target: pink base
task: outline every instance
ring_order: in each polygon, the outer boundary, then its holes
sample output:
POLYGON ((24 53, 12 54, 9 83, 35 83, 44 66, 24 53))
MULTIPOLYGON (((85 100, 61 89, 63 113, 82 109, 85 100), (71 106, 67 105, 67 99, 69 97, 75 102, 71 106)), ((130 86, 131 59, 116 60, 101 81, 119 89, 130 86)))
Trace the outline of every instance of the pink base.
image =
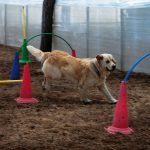
POLYGON ((121 133, 126 135, 130 134, 134 132, 133 129, 129 128, 130 127, 126 128, 118 128, 111 126, 107 127, 109 128, 104 128, 108 133, 112 134, 121 133))
POLYGON ((23 98, 19 97, 15 99, 17 102, 18 103, 25 103, 23 104, 32 103, 38 103, 38 100, 34 98, 23 98))

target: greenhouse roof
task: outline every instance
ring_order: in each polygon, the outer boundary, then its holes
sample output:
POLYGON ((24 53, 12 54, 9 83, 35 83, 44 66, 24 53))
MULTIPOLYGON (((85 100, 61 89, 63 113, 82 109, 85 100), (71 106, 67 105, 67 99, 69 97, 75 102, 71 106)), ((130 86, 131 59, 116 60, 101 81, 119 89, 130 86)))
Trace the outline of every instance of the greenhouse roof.
MULTIPOLYGON (((150 5, 150 0, 104 0, 106 1, 102 0, 79 0, 81 1, 73 0, 56 0, 57 4, 62 5, 80 5, 87 6, 91 7, 89 6, 105 7, 114 7, 118 8, 127 7, 127 8, 134 7, 149 7, 150 5)), ((5 0, 0 0, 0 4, 4 4, 19 5, 29 5, 38 4, 42 4, 43 0, 7 0, 3 1, 5 0)))

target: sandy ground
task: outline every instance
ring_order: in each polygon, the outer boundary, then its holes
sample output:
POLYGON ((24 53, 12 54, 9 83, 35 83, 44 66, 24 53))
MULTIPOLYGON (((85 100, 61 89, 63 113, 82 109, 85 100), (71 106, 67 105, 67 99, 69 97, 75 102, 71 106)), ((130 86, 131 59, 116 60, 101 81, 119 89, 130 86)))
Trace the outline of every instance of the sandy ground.
MULTIPOLYGON (((70 150, 74 149, 79 150, 130 150, 128 149, 137 150, 150 150, 150 76, 142 74, 133 73, 128 83, 128 99, 129 121, 129 126, 133 128, 135 132, 131 135, 127 136, 120 134, 110 135, 103 129, 111 124, 115 105, 110 104, 100 92, 94 87, 89 90, 89 97, 95 101, 90 105, 84 105, 80 100, 76 87, 64 80, 60 81, 53 81, 51 84, 52 90, 48 92, 43 91, 41 87, 41 83, 43 79, 42 73, 38 73, 37 71, 40 67, 40 63, 34 62, 29 65, 30 67, 32 90, 33 96, 39 100, 39 104, 17 104, 14 99, 19 96, 21 84, 1 84, 0 93, 0 150, 70 150)), ((15 50, 10 48, 0 46, 0 79, 9 79, 12 62, 15 50)), ((118 92, 120 86, 120 82, 126 73, 119 71, 115 71, 109 78, 107 83, 113 95, 117 98, 118 92)), ((20 68, 24 68, 22 64, 20 68)))

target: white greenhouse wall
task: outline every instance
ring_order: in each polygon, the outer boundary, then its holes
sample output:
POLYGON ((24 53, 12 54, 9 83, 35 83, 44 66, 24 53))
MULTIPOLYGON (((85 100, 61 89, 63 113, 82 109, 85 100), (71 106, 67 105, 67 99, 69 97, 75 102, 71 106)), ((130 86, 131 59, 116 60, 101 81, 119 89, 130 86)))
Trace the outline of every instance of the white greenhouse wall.
MULTIPOLYGON (((115 57, 117 60, 118 64, 118 68, 120 68, 120 15, 120 11, 119 9, 111 8, 85 7, 81 6, 77 8, 74 6, 69 7, 67 6, 63 7, 61 6, 57 6, 55 15, 55 19, 54 32, 59 35, 60 35, 66 39, 70 44, 71 42, 72 47, 76 49, 78 58, 79 57, 94 57, 98 54, 103 53, 112 53, 115 57)), ((54 48, 61 49, 65 49, 66 51, 70 51, 63 42, 58 39, 54 39, 54 48)))
MULTIPOLYGON (((4 44, 12 46, 21 46, 22 40, 22 6, 16 5, 0 5, 0 34, 0 44, 4 44)), ((27 26, 27 38, 32 36, 41 32, 41 27, 42 9, 42 5, 32 5, 30 6, 26 6, 27 18, 26 16, 27 26)), ((40 38, 36 38, 32 43, 34 45, 39 47, 40 43, 40 38)))
MULTIPOLYGON (((117 60, 118 66, 121 70, 127 71, 132 64, 139 58, 146 53, 150 52, 150 43, 149 45, 150 37, 150 15, 149 17, 150 12, 150 8, 145 8, 123 9, 109 8, 89 7, 85 7, 81 6, 77 8, 74 6, 68 7, 70 6, 61 7, 63 6, 58 6, 56 9, 54 32, 64 37, 68 41, 70 42, 73 47, 77 50, 78 57, 95 57, 96 54, 101 53, 112 53, 117 60)), ((150 60, 148 57, 136 67, 134 71, 150 74, 150 60)), ((54 48, 60 49, 64 49, 67 51, 69 51, 65 44, 58 39, 54 39, 54 48)))
MULTIPOLYGON (((57 34, 61 36, 70 43, 73 48, 76 49, 78 57, 94 57, 99 53, 112 53, 117 60, 118 68, 127 71, 129 68, 139 57, 148 52, 150 52, 150 15, 150 8, 118 9, 120 8, 105 8, 92 6, 92 7, 82 5, 77 7, 73 5, 62 5, 57 3, 55 10, 53 30, 55 34, 57 34)), ((8 5, 0 4, 0 44, 4 44, 14 46, 20 46, 22 42, 22 6, 12 5, 8 5)), ((36 5, 26 5, 27 15, 27 38, 32 36, 41 32, 42 4, 36 5)), ((53 48, 71 52, 69 47, 62 40, 57 38, 53 38, 53 48)), ((142 72, 150 74, 150 59, 148 58, 136 67, 135 71, 142 72)), ((33 40, 31 44, 37 47, 41 46, 40 45, 40 37, 33 40)))
MULTIPOLYGON (((122 63, 122 70, 128 70, 129 67, 139 58, 146 53, 150 52, 150 8, 138 8, 134 9, 123 9, 121 14, 122 14, 121 20, 122 25, 121 29, 122 33, 122 49, 121 47, 122 53, 121 57, 122 63)), ((134 71, 147 73, 150 74, 150 57, 148 57, 136 67, 134 71)))

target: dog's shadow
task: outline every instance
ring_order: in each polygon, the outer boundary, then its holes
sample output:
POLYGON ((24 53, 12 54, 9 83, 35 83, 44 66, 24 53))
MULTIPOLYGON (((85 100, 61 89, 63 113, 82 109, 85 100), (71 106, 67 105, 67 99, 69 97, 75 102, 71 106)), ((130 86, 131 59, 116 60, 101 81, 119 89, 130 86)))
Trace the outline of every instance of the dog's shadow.
POLYGON ((76 97, 72 98, 68 97, 69 98, 54 97, 52 97, 48 96, 50 97, 41 97, 39 98, 42 104, 43 102, 44 106, 45 104, 48 105, 56 105, 54 104, 59 105, 64 105, 62 106, 69 105, 110 105, 109 101, 105 100, 103 100, 91 99, 93 100, 89 103, 85 103, 85 102, 80 100, 80 98, 76 97))

